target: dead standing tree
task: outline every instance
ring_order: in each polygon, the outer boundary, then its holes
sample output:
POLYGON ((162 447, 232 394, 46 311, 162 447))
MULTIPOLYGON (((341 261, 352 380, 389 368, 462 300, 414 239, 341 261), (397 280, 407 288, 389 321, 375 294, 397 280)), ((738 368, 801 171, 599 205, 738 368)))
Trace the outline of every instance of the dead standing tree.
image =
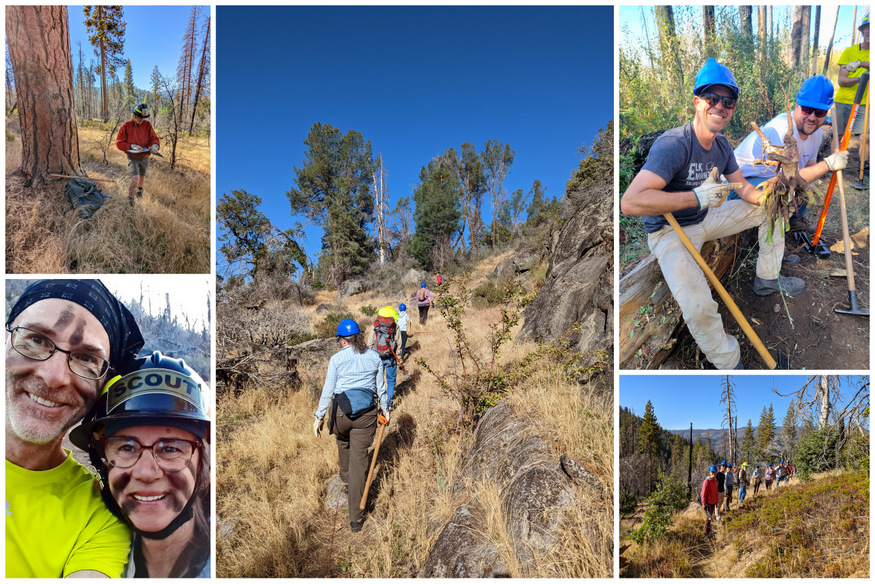
POLYGON ((205 87, 209 84, 210 74, 210 26, 211 18, 207 16, 203 29, 203 35, 204 41, 202 45, 201 55, 198 68, 198 75, 197 82, 193 98, 189 136, 193 133, 198 103, 205 87))
POLYGON ((734 463, 736 462, 737 420, 736 403, 734 392, 734 385, 728 376, 724 376, 723 388, 721 394, 721 399, 720 403, 724 405, 726 409, 726 413, 723 420, 728 430, 729 457, 729 461, 734 463))
POLYGON ((388 174, 383 167, 382 154, 378 154, 378 163, 377 168, 372 175, 373 179, 373 189, 375 196, 375 209, 377 228, 377 234, 379 250, 379 260, 380 266, 384 266, 386 259, 386 245, 387 239, 385 218, 388 198, 387 191, 388 174))
POLYGON ((73 71, 66 6, 8 6, 6 14, 7 39, 13 72, 21 132, 22 148, 21 169, 26 177, 28 186, 45 183, 49 174, 78 175, 80 163, 73 83, 73 71))
POLYGON ((181 109, 175 96, 178 90, 176 86, 170 82, 167 78, 157 73, 157 66, 155 74, 158 74, 158 84, 162 91, 164 97, 169 103, 169 114, 171 127, 168 130, 168 136, 171 144, 169 164, 171 169, 175 169, 177 147, 179 136, 180 127, 183 123, 181 109))

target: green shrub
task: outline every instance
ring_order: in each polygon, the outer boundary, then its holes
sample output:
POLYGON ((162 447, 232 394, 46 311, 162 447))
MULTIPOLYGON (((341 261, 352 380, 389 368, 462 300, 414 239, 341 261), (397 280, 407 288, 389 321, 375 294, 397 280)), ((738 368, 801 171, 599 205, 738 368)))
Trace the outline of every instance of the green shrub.
POLYGON ((475 307, 482 308, 496 306, 504 302, 504 290, 491 281, 488 281, 472 291, 472 302, 475 307))
POLYGON ((378 309, 372 306, 368 305, 364 306, 360 309, 362 313, 366 316, 370 317, 374 316, 377 312, 378 309))
POLYGON ((838 439, 837 432, 831 427, 825 427, 803 435, 797 447, 796 459, 799 476, 804 481, 810 480, 811 474, 835 468, 836 464, 836 443, 838 439))
POLYGON ((653 541, 664 535, 671 524, 671 518, 673 513, 686 507, 688 500, 686 486, 675 475, 664 475, 660 472, 656 490, 647 498, 644 519, 641 527, 632 533, 631 539, 640 545, 647 541, 653 541))
MULTIPOLYGON (((346 313, 327 313, 322 321, 316 324, 315 329, 315 334, 317 338, 330 338, 335 336, 337 331, 337 327, 341 320, 348 319, 355 320, 354 314, 346 313)), ((360 328, 364 329, 360 323, 360 328)))
POLYGON ((626 491, 621 491, 620 496, 620 510, 621 514, 625 514, 630 513, 634 511, 637 505, 637 498, 632 494, 626 491))

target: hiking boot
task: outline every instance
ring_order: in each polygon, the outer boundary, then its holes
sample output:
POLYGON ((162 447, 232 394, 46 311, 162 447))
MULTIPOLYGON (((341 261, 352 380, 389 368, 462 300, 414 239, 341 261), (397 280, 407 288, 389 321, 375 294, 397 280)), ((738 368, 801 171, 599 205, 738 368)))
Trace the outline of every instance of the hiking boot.
POLYGON ((355 521, 351 521, 350 524, 351 530, 353 533, 357 533, 361 531, 362 529, 363 523, 361 522, 355 521))
POLYGON ((138 199, 141 198, 142 198, 143 192, 143 188, 141 187, 137 187, 136 195, 138 199))
POLYGON ((792 297, 800 294, 806 289, 806 284, 804 280, 794 277, 787 277, 779 275, 779 279, 769 280, 764 280, 757 276, 754 281, 753 289, 756 294, 762 296, 768 296, 775 292, 779 292, 792 297))
POLYGON ((790 221, 789 228, 789 233, 798 232, 807 232, 811 230, 810 226, 805 218, 797 218, 790 221))

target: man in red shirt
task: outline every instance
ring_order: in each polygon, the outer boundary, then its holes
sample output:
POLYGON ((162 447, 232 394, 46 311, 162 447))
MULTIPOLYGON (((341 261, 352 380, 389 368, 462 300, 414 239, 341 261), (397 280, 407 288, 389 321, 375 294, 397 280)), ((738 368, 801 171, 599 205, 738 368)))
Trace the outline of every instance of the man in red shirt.
POLYGON ((122 124, 117 137, 117 148, 126 153, 129 160, 128 166, 131 176, 129 188, 129 198, 132 205, 136 194, 138 198, 142 197, 145 176, 151 153, 157 153, 159 149, 159 140, 150 123, 145 118, 149 117, 149 105, 142 103, 132 108, 132 119, 122 124))
POLYGON ((718 470, 716 465, 712 465, 709 470, 709 475, 703 482, 701 490, 701 502, 706 513, 705 532, 706 537, 710 532, 711 518, 715 512, 718 499, 718 493, 716 477, 718 470))

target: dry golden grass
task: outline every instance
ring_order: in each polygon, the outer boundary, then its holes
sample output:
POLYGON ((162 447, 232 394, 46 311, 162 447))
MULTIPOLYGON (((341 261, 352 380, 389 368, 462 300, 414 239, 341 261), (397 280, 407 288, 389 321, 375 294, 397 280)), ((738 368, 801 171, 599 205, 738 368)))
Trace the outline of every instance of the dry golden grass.
MULTIPOLYGON (((89 177, 111 180, 95 182, 103 194, 113 197, 89 219, 82 220, 72 211, 64 196, 65 179, 57 179, 38 190, 24 187, 21 178, 14 174, 20 160, 20 138, 7 142, 6 243, 6 270, 10 273, 205 273, 210 271, 210 217, 211 211, 209 139, 191 138, 179 142, 177 167, 171 171, 168 160, 152 157, 145 181, 144 196, 131 209, 128 199, 129 174, 125 155, 115 148, 114 139, 107 153, 108 165, 103 164, 103 155, 97 143, 106 133, 91 125, 79 128, 80 157, 82 169, 89 177)), ((169 158, 169 145, 162 145, 162 150, 169 158)))
MULTIPOLYGON (((338 472, 334 437, 314 438, 311 427, 317 400, 306 392, 288 394, 257 388, 218 403, 217 471, 219 532, 229 531, 217 541, 217 575, 223 577, 324 577, 328 576, 415 577, 421 571, 433 543, 458 506, 475 498, 487 517, 483 532, 498 548, 512 576, 609 577, 612 573, 612 536, 613 434, 611 405, 571 383, 556 381, 562 376, 548 366, 523 387, 513 389, 507 398, 533 418, 533 431, 548 439, 557 456, 565 453, 581 462, 606 484, 608 505, 586 505, 569 516, 556 548, 530 563, 517 560, 505 529, 497 486, 479 481, 453 496, 452 487, 462 475, 463 460, 473 440, 472 432, 457 429, 460 408, 443 394, 436 381, 410 359, 406 363, 408 374, 399 372, 392 422, 387 429, 371 489, 372 505, 361 534, 350 533, 346 510, 326 510, 323 502, 327 482, 338 472)), ((450 373, 454 368, 450 333, 438 311, 430 312, 427 328, 435 334, 414 334, 407 342, 411 357, 424 357, 435 372, 450 373)), ((498 308, 469 311, 466 330, 475 348, 485 349, 490 322, 498 320, 498 308)), ((378 294, 363 294, 344 300, 343 309, 361 317, 362 306, 397 305, 397 299, 378 294)), ((515 343, 502 352, 502 364, 520 358, 535 346, 515 343)), ((316 304, 338 304, 336 292, 318 292, 316 304)), ((322 386, 324 366, 315 379, 302 379, 304 387, 322 386)), ((415 329, 419 328, 414 308, 410 311, 415 329)), ((311 324, 318 318, 310 306, 311 324)))

